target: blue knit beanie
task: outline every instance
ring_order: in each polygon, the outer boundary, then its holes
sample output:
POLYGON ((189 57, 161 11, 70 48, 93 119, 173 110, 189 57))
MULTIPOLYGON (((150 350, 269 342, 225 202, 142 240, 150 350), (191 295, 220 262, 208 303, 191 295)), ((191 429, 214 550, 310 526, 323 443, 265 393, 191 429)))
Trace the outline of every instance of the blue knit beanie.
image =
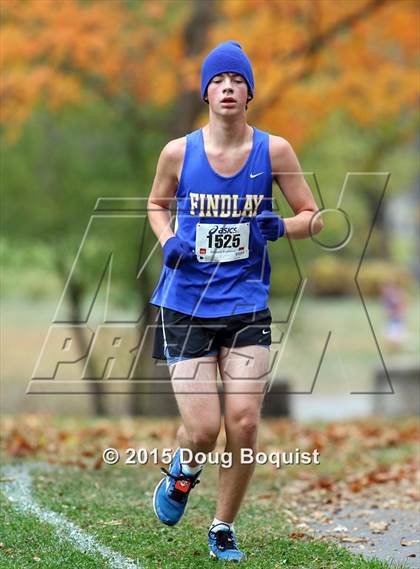
POLYGON ((251 97, 251 99, 254 95, 254 80, 252 66, 250 61, 238 42, 234 41, 228 41, 220 44, 209 53, 202 64, 201 77, 201 97, 204 98, 209 82, 217 75, 226 72, 234 72, 239 74, 244 77, 248 85, 251 97))

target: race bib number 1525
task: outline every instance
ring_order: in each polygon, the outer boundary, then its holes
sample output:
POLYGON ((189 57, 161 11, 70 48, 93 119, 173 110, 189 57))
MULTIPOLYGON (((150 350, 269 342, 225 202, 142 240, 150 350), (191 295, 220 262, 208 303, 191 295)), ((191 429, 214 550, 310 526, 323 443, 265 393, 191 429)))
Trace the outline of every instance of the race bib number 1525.
POLYGON ((250 223, 229 224, 196 223, 196 236, 195 251, 199 262, 224 262, 244 259, 249 257, 249 245, 250 223))

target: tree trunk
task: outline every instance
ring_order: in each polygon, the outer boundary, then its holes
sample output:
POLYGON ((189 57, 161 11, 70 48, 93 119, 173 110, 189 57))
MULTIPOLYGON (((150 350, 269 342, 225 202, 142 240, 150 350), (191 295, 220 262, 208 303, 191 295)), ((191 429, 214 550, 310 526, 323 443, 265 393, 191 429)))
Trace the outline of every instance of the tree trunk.
MULTIPOLYGON (((69 316, 70 323, 78 324, 83 322, 81 306, 84 294, 83 287, 72 279, 70 279, 68 286, 69 316)), ((91 394, 91 399, 93 411, 95 415, 100 416, 106 415, 105 397, 104 388, 102 384, 98 382, 96 386, 96 391, 91 394)), ((62 259, 59 247, 56 250, 55 264, 57 271, 65 286, 68 276, 68 271, 62 259)), ((80 354, 85 354, 88 350, 88 345, 83 330, 76 326, 74 331, 80 354)), ((93 378, 99 377, 98 376, 94 361, 90 357, 87 368, 88 372, 88 377, 93 378)))
MULTIPOLYGON (((206 48, 208 33, 211 25, 215 20, 217 16, 217 5, 211 0, 202 1, 200 0, 195 0, 190 20, 186 26, 184 33, 185 53, 186 58, 200 54, 206 48)), ((197 90, 191 91, 182 90, 182 85, 179 85, 180 93, 176 101, 169 128, 171 138, 175 138, 183 136, 188 132, 192 130, 196 119, 202 111, 205 104, 201 99, 197 90)))
MULTIPOLYGON (((148 324, 152 324, 152 315, 153 311, 149 301, 152 293, 151 280, 146 266, 142 273, 139 291, 143 308, 143 313, 138 326, 139 338, 143 337, 145 333, 148 324)), ((141 415, 147 404, 148 395, 140 392, 142 391, 139 379, 132 381, 132 392, 128 403, 129 407, 128 411, 130 415, 134 416, 141 415)), ((152 337, 149 335, 147 339, 147 343, 143 348, 143 354, 150 354, 150 357, 143 357, 141 363, 137 365, 135 376, 136 378, 147 377, 151 377, 153 368, 153 361, 151 357, 152 349, 152 337)))
MULTIPOLYGON (((193 4, 190 20, 185 29, 184 38, 186 49, 186 56, 198 55, 205 47, 209 28, 215 17, 215 5, 213 0, 202 1, 196 0, 193 4)), ((180 84, 180 94, 174 106, 172 115, 173 119, 169 125, 168 138, 174 138, 182 136, 191 131, 198 116, 204 107, 198 92, 184 92, 180 84)), ((143 270, 139 287, 139 292, 141 299, 141 304, 144 308, 143 315, 139 324, 139 336, 143 336, 148 324, 153 324, 152 319, 154 312, 149 302, 153 289, 149 271, 147 265, 143 270)), ((133 382, 132 393, 129 402, 129 414, 138 415, 146 408, 149 395, 139 393, 141 386, 139 380, 133 382)), ((142 374, 151 377, 153 368, 153 362, 151 356, 147 363, 143 361, 136 371, 135 377, 141 378, 142 374), (143 374, 146 369, 151 373, 143 374)), ((149 342, 143 353, 152 354, 152 338, 149 336, 149 342)), ((129 156, 133 157, 138 155, 138 150, 131 147, 129 151, 129 156)), ((130 139, 129 144, 138 144, 138 137, 130 139)), ((133 164, 134 172, 140 164, 133 164)), ((166 369, 166 373, 169 380, 169 373, 166 369)))
MULTIPOLYGON (((76 324, 82 322, 81 309, 81 304, 83 296, 83 290, 78 284, 70 280, 68 289, 70 308, 70 321, 76 324)), ((105 398, 104 388, 100 381, 96 385, 96 390, 91 394, 93 411, 95 415, 100 416, 106 415, 105 398)), ((88 349, 88 345, 82 328, 76 326, 74 331, 80 354, 86 353, 88 349)), ((94 378, 98 377, 96 366, 90 357, 87 364, 88 378, 94 378)))

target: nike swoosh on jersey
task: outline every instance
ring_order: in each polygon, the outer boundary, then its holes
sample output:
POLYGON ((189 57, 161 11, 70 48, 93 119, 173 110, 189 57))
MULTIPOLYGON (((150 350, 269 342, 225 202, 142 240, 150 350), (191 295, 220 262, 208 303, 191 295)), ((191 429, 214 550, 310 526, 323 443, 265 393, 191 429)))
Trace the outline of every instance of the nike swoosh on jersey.
POLYGON ((271 330, 264 330, 262 331, 263 335, 265 335, 271 332, 269 331, 271 330))
POLYGON ((263 172, 259 172, 261 173, 252 174, 251 172, 250 177, 251 179, 255 178, 265 173, 263 172))

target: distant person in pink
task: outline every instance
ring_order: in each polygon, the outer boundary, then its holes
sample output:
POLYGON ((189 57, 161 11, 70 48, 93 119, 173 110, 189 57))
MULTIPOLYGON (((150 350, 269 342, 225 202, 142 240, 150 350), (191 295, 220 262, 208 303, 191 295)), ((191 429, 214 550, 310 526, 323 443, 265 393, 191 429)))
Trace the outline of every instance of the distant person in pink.
POLYGON ((387 320, 386 324, 385 337, 391 348, 397 349, 401 349, 407 337, 405 318, 406 308, 406 296, 403 288, 396 278, 388 280, 382 287, 382 298, 386 312, 387 320))

